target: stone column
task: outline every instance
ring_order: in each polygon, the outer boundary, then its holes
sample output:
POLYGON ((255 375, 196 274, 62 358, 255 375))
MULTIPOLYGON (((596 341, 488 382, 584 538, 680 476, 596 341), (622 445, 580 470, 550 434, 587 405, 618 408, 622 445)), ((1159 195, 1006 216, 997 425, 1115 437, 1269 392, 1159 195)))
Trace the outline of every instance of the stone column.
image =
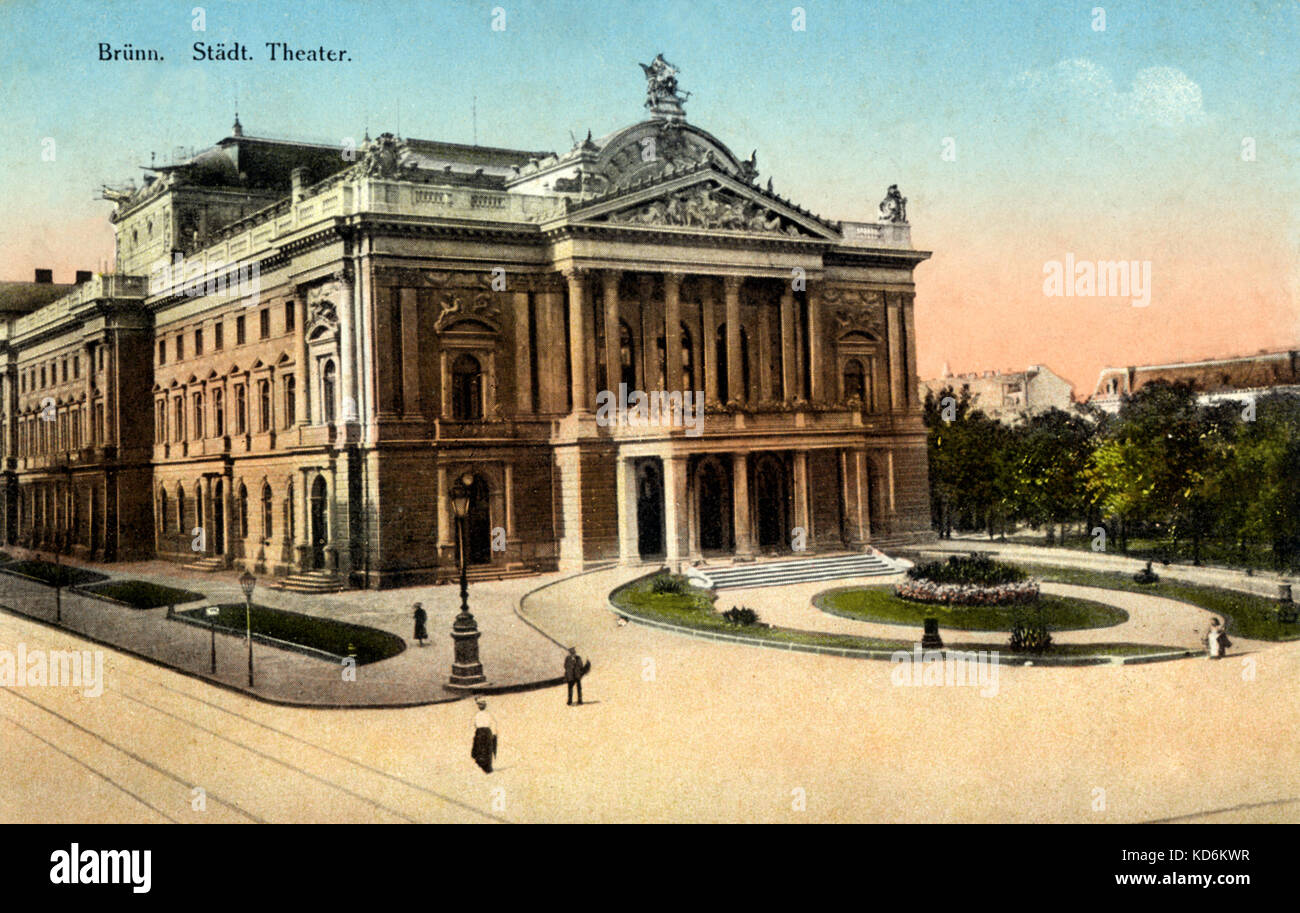
POLYGON ((569 346, 572 411, 576 413, 592 412, 593 405, 587 377, 588 372, 586 355, 588 338, 586 315, 586 270, 571 269, 565 272, 569 290, 569 346))
POLYGON ((902 324, 904 332, 904 344, 902 348, 904 355, 904 404, 911 408, 918 408, 919 380, 917 369, 916 339, 914 324, 914 304, 912 295, 902 295, 902 324))
POLYGON ((302 570, 310 569, 310 553, 312 532, 309 527, 310 523, 310 467, 299 467, 300 480, 298 484, 299 494, 294 498, 295 524, 295 534, 293 548, 297 569, 302 570))
POLYGON ((711 279, 705 285, 702 297, 702 322, 700 346, 698 346, 699 360, 705 379, 706 403, 711 404, 717 403, 719 398, 718 368, 716 364, 716 322, 715 309, 716 285, 711 279))
POLYGON ((118 337, 115 331, 105 339, 106 368, 104 386, 105 434, 103 444, 116 446, 119 441, 118 431, 117 394, 119 389, 118 364, 118 337))
POLYGON ((772 370, 772 344, 770 318, 771 310, 767 303, 762 303, 759 308, 758 344, 759 356, 757 360, 759 368, 759 381, 758 388, 760 401, 764 402, 771 401, 773 394, 771 380, 772 370))
POLYGON ((809 392, 809 399, 813 401, 821 401, 823 397, 824 369, 824 358, 820 292, 810 285, 806 295, 808 312, 809 392))
POLYGON ((530 310, 529 305, 530 297, 527 291, 513 292, 515 383, 515 409, 520 413, 532 413, 538 408, 532 397, 532 368, 530 310))
POLYGON ((420 338, 419 334, 418 293, 416 288, 402 288, 400 294, 402 364, 400 364, 403 410, 406 417, 422 418, 422 403, 419 370, 419 350, 420 338))
POLYGON ((674 391, 682 388, 683 364, 681 340, 682 336, 680 301, 680 290, 683 276, 678 273, 668 272, 663 275, 664 289, 664 318, 666 391, 674 391))
POLYGON ((210 528, 213 514, 212 485, 212 477, 204 473, 202 480, 201 496, 202 500, 201 509, 202 515, 200 525, 202 529, 204 548, 202 554, 205 558, 213 555, 214 531, 210 528))
POLYGON ((640 389, 647 391, 657 389, 660 385, 658 380, 660 365, 656 340, 661 325, 654 300, 654 280, 649 274, 641 274, 638 278, 638 298, 642 332, 640 389))
MULTIPOLYGON (((293 418, 294 423, 301 426, 310 424, 310 378, 306 330, 308 320, 305 296, 300 295, 295 302, 297 317, 296 321, 297 339, 296 392, 296 414, 293 418)), ((223 388, 223 402, 227 411, 227 426, 229 404, 225 403, 226 393, 223 388)))
POLYGON ((683 455, 667 455, 662 460, 664 471, 663 475, 666 562, 671 572, 679 574, 681 561, 689 548, 686 541, 687 521, 686 513, 687 499, 687 457, 683 455))
POLYGON ((741 346, 741 319, 739 295, 742 277, 728 276, 723 279, 726 322, 727 369, 728 381, 728 400, 746 401, 747 397, 743 384, 744 379, 741 346))
POLYGON ((620 456, 616 458, 616 479, 619 531, 619 555, 621 564, 630 564, 639 560, 636 476, 634 468, 630 459, 620 456))
POLYGON ((796 450, 793 456, 793 502, 794 526, 802 528, 805 533, 807 546, 812 546, 813 537, 808 470, 808 452, 804 450, 796 450))
POLYGON ((539 396, 538 411, 545 413, 563 413, 565 409, 565 342, 563 334, 563 305, 561 293, 557 287, 548 287, 537 293, 535 300, 537 324, 538 364, 538 388, 539 396))
POLYGON ((614 270, 606 270, 602 272, 603 292, 605 350, 602 354, 606 368, 606 387, 617 394, 618 386, 621 378, 620 323, 619 288, 621 272, 614 270))
POLYGON ((899 411, 905 407, 902 344, 902 325, 898 297, 894 292, 886 293, 887 309, 888 354, 890 377, 890 402, 892 410, 899 411))
POLYGON ((798 394, 796 367, 796 341, 794 297, 788 284, 784 286, 780 301, 780 326, 782 346, 782 395, 785 402, 792 402, 798 394))
POLYGON ((733 456, 733 524, 735 544, 735 556, 739 558, 752 557, 754 552, 750 517, 750 509, 748 491, 747 454, 743 452, 735 452, 733 456))
POLYGON ((340 426, 356 422, 360 419, 357 406, 356 367, 356 340, 354 314, 356 307, 352 278, 349 272, 343 271, 336 275, 339 290, 338 295, 339 343, 341 364, 339 378, 340 426))

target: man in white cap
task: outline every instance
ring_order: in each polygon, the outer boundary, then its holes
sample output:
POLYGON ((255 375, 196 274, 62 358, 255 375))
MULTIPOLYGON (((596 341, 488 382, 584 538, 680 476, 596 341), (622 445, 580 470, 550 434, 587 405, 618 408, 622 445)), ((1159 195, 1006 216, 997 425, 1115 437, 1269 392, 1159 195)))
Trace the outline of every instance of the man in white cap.
POLYGON ((492 773, 492 764, 497 752, 497 737, 494 718, 486 711, 486 700, 482 696, 475 698, 478 710, 475 716, 475 732, 472 746, 471 755, 475 762, 487 773, 492 773))

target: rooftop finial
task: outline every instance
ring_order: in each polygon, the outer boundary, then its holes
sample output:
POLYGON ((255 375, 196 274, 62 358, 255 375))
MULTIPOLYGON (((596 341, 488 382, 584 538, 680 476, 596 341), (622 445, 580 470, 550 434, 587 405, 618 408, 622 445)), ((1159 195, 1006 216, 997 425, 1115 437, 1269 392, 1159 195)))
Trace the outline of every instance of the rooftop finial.
POLYGON ((232 136, 239 137, 243 136, 243 130, 242 125, 239 119, 238 113, 236 110, 234 122, 232 129, 232 136))

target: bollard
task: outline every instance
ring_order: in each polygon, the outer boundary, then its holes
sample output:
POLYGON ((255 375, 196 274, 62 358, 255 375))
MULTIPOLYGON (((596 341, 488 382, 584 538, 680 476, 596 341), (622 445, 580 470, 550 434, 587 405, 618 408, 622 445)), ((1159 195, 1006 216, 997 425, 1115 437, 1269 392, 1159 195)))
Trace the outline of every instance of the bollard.
POLYGON ((943 649, 943 644, 939 632, 937 618, 927 616, 924 620, 924 628, 921 646, 924 649, 943 649))

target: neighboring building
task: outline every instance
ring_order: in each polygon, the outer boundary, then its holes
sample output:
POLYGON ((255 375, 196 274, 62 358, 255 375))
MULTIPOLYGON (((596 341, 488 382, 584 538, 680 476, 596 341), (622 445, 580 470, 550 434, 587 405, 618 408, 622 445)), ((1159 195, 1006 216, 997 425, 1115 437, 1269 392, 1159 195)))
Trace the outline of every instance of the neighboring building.
POLYGON ((1022 417, 1035 415, 1054 408, 1069 412, 1074 405, 1072 385, 1044 365, 1031 365, 1025 371, 989 372, 952 375, 945 369, 944 376, 920 382, 920 394, 922 398, 931 393, 937 394, 948 386, 958 393, 964 388, 970 388, 974 406, 992 418, 1009 423, 1022 417))
POLYGON ((0 361, 5 367, 5 542, 63 546, 91 558, 149 554, 185 561, 291 577, 286 585, 386 586, 451 577, 458 561, 450 497, 458 478, 471 478, 466 552, 477 573, 510 574, 615 561, 663 563, 788 549, 794 527, 804 528, 810 550, 853 549, 928 536, 929 514, 925 435, 917 391, 913 269, 930 255, 911 247, 904 199, 892 187, 878 223, 829 222, 758 185, 754 157, 741 161, 717 138, 685 121, 679 94, 652 70, 648 119, 559 155, 380 136, 353 155, 342 149, 245 137, 240 130, 185 163, 158 169, 143 189, 114 191, 118 275, 99 276, 32 313, 1 323, 0 361), (603 419, 600 394, 621 384, 634 391, 701 391, 708 404, 695 427, 650 427, 603 419))
POLYGON ((1207 403, 1228 399, 1251 403, 1260 396, 1275 392, 1300 393, 1300 352, 1295 350, 1269 351, 1264 350, 1254 355, 1165 364, 1102 369, 1094 393, 1088 402, 1112 414, 1118 412, 1124 396, 1133 394, 1154 380, 1189 383, 1198 394, 1198 401, 1207 403))

